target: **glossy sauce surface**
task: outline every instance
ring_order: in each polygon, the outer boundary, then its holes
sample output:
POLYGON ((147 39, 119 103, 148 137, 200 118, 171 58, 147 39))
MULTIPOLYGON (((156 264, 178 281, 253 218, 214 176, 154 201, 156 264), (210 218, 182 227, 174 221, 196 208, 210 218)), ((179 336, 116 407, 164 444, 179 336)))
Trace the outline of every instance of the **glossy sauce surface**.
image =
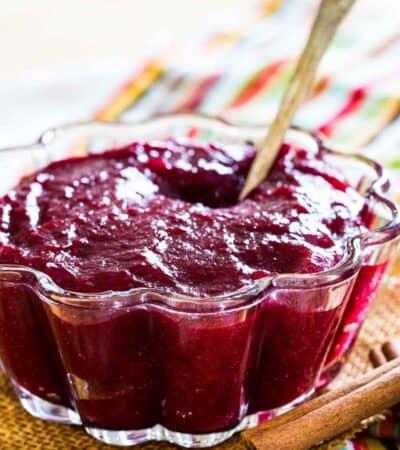
POLYGON ((62 288, 86 292, 97 292, 111 289, 122 290, 138 287, 154 287, 189 295, 206 296, 230 292, 268 274, 287 272, 311 273, 331 267, 341 259, 341 244, 345 237, 357 233, 362 225, 359 213, 361 206, 359 197, 348 185, 341 174, 319 155, 284 144, 269 178, 243 202, 236 201, 255 152, 254 146, 205 145, 182 139, 163 142, 135 142, 123 148, 85 157, 65 160, 53 163, 21 181, 17 187, 0 200, 0 262, 23 264, 48 273, 62 288))

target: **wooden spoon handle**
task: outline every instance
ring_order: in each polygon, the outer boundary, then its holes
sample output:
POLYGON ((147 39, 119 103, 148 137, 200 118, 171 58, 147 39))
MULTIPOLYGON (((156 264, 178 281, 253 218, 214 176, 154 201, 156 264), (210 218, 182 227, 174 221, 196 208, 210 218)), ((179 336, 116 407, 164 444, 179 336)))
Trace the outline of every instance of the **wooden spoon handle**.
POLYGON ((355 2, 355 0, 322 0, 305 48, 299 60, 291 81, 287 87, 275 119, 271 126, 265 139, 252 164, 244 186, 240 195, 240 199, 245 198, 267 175, 277 155, 285 133, 290 125, 293 116, 313 83, 318 65, 336 31, 339 24, 355 2))

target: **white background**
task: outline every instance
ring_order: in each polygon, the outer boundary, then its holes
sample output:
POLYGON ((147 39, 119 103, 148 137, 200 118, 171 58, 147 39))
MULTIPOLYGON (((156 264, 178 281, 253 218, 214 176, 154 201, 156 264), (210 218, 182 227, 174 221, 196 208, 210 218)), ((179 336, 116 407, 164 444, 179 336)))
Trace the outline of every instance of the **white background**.
POLYGON ((47 128, 93 117, 95 112, 135 70, 143 58, 175 42, 188 41, 221 23, 229 24, 230 16, 240 18, 240 5, 247 11, 254 0, 206 0, 0 0, 0 148, 32 142, 47 128))
POLYGON ((229 9, 236 13, 241 4, 244 9, 248 9, 253 0, 15 0, 0 0, 0 82, 11 79, 29 77, 32 72, 53 70, 60 66, 87 66, 95 63, 136 59, 167 39, 178 40, 197 35, 203 30, 211 26, 223 16, 229 14, 229 9))

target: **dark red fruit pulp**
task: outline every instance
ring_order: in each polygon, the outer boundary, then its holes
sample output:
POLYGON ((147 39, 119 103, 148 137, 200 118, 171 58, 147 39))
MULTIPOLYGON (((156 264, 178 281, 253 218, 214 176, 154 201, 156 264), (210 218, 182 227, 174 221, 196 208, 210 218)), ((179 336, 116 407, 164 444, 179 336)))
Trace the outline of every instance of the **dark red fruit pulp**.
POLYGON ((1 261, 28 265, 46 272, 63 288, 77 291, 94 292, 112 289, 123 290, 138 287, 155 287, 190 295, 208 296, 232 291, 263 275, 282 272, 315 272, 333 266, 341 258, 341 248, 336 243, 360 227, 358 213, 361 205, 339 172, 327 164, 322 157, 294 147, 284 146, 270 176, 248 199, 238 204, 236 200, 254 155, 254 148, 250 146, 222 147, 215 145, 206 146, 169 141, 157 144, 138 143, 102 154, 56 162, 20 182, 17 188, 1 199, 1 261))
MULTIPOLYGON (((116 291, 145 287, 204 298, 233 291, 263 276, 282 272, 309 273, 327 269, 339 261, 343 252, 341 245, 347 237, 358 233, 363 226, 360 216, 361 202, 338 171, 325 162, 323 156, 284 144, 270 176, 243 203, 236 200, 254 155, 254 146, 202 145, 189 141, 170 141, 155 143, 134 143, 124 148, 86 157, 59 161, 22 180, 16 188, 0 200, 0 262, 26 265, 45 272, 64 289, 85 292, 116 291)), ((247 413, 279 407, 306 393, 314 386, 342 313, 344 302, 330 308, 328 289, 268 295, 261 304, 242 310, 208 314, 191 314, 169 310, 152 304, 144 304, 121 310, 82 311, 55 305, 46 308, 68 378, 72 395, 85 424, 106 429, 141 429, 160 423, 173 430, 197 433, 217 431, 232 427, 247 413)), ((29 390, 37 394, 34 384, 39 382, 53 392, 55 378, 60 388, 59 401, 68 404, 63 393, 64 374, 50 368, 43 357, 36 370, 25 371, 25 378, 17 375, 9 355, 18 352, 21 360, 29 360, 30 346, 16 348, 5 338, 3 317, 0 312, 0 350, 8 373, 29 390)), ((15 296, 14 303, 21 302, 6 320, 23 320, 32 313, 23 298, 15 296)), ((48 339, 48 353, 54 344, 51 335, 48 339)), ((36 323, 40 334, 42 316, 36 323)), ((46 348, 42 338, 37 345, 46 348)))

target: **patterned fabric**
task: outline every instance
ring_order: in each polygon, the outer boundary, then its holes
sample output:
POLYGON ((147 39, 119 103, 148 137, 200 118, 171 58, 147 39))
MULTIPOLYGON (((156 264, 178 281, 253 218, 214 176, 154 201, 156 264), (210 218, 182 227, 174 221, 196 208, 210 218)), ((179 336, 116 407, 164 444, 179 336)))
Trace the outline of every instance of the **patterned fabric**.
POLYGON ((367 438, 358 438, 360 439, 348 440, 344 441, 344 442, 333 447, 330 448, 333 450, 384 450, 389 449, 379 441, 375 439, 367 438))
MULTIPOLYGON (((146 62, 95 117, 100 120, 138 121, 156 114, 184 112, 188 111, 220 116, 234 123, 250 125, 262 125, 272 120, 276 112, 284 88, 292 73, 296 57, 303 46, 318 3, 316 0, 269 0, 240 11, 237 18, 231 18, 230 24, 204 36, 189 45, 181 44, 165 51, 162 57, 154 58, 146 62)), ((321 132, 331 146, 346 152, 358 151, 385 164, 392 178, 393 195, 400 201, 400 5, 397 0, 360 0, 342 26, 323 62, 312 90, 295 118, 295 124, 304 128, 321 132)), ((376 450, 394 448, 386 439, 400 441, 400 417, 394 416, 369 428, 369 435, 386 441, 366 437, 346 441, 332 448, 343 450, 376 450)))
MULTIPOLYGON (((304 44, 317 4, 316 0, 268 0, 262 7, 241 11, 238 24, 208 34, 189 46, 182 45, 165 51, 163 57, 153 59, 144 65, 108 104, 98 112, 97 119, 135 121, 160 113, 195 111, 205 114, 222 116, 229 121, 241 124, 264 124, 274 117, 284 88, 293 70, 295 58, 304 44)), ((385 163, 397 183, 396 196, 400 196, 400 167, 400 2, 393 0, 359 0, 337 35, 323 62, 313 89, 295 119, 295 124, 308 129, 317 130, 324 134, 331 145, 344 151, 360 151, 385 163)))
POLYGON ((370 435, 377 438, 394 440, 400 443, 400 415, 395 415, 389 417, 383 421, 371 425, 368 430, 370 435))

